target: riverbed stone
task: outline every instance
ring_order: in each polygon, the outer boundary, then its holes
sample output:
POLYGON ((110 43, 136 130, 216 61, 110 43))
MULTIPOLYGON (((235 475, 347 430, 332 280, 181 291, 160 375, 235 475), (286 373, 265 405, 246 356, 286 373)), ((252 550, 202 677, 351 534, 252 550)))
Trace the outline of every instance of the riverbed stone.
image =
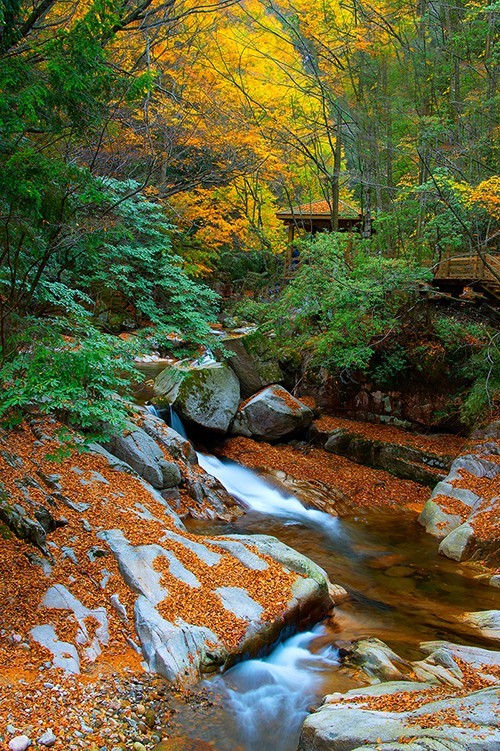
POLYGON ((419 523, 423 525, 428 533, 440 539, 444 539, 448 534, 461 525, 462 519, 460 515, 448 513, 442 509, 437 500, 430 499, 426 503, 418 519, 419 523))
POLYGON ((197 367, 180 363, 168 367, 158 375, 155 381, 155 394, 164 398, 173 406, 182 419, 197 427, 220 433, 226 433, 238 407, 240 396, 240 386, 237 377, 229 366, 219 363, 214 363, 197 367))
POLYGON ((30 747, 32 743, 29 737, 25 735, 20 735, 10 740, 8 744, 9 751, 24 751, 30 747))
POLYGON ((362 670, 371 682, 398 680, 405 680, 404 668, 408 674, 410 667, 409 663, 399 657, 396 653, 380 640, 376 638, 358 640, 344 662, 348 665, 354 665, 362 670))
POLYGON ((387 443, 362 436, 354 431, 343 428, 338 428, 329 432, 323 432, 314 425, 311 431, 311 438, 322 445, 326 451, 345 457, 357 463, 385 470, 403 479, 408 479, 432 487, 445 476, 436 470, 444 470, 450 468, 452 457, 444 457, 407 446, 393 443, 387 443))
POLYGON ((190 441, 182 436, 176 431, 165 423, 162 419, 150 413, 146 412, 141 415, 141 426, 146 433, 162 446, 164 446, 168 453, 175 459, 180 459, 191 465, 196 465, 198 462, 196 453, 190 441))
POLYGON ((446 536, 442 541, 439 546, 438 552, 442 555, 458 562, 464 560, 467 556, 470 545, 474 537, 474 531, 471 525, 467 522, 462 524, 446 536))
POLYGON ((291 434, 310 425, 314 416, 313 411, 280 386, 275 385, 265 388, 241 406, 234 419, 231 429, 232 434, 258 438, 265 440, 275 440, 291 434))
POLYGON ((497 708, 500 697, 500 688, 496 687, 479 690, 464 697, 453 697, 425 703, 417 709, 402 712, 383 710, 384 698, 402 692, 427 690, 432 691, 432 684, 396 682, 348 691, 345 695, 335 694, 326 697, 324 704, 305 720, 300 738, 299 751, 401 751, 491 751, 497 751, 500 746, 500 715, 497 708), (370 709, 367 702, 382 698, 380 709, 370 709))
POLYGON ((485 611, 469 612, 464 614, 461 618, 462 621, 471 625, 482 633, 482 635, 490 639, 500 641, 500 610, 489 610, 485 611))
MULTIPOLYGON (((277 639, 284 630, 303 626, 320 618, 332 606, 328 591, 329 580, 323 570, 311 561, 274 538, 263 535, 218 537, 216 541, 220 553, 205 545, 203 536, 196 540, 184 536, 181 530, 166 529, 163 536, 156 545, 131 545, 121 530, 106 530, 99 535, 108 544, 116 559, 123 579, 138 595, 134 608, 134 622, 144 656, 151 670, 158 672, 172 682, 185 684, 194 683, 203 672, 210 672, 233 662, 239 656, 246 655, 253 656, 277 639), (172 542, 175 550, 183 545, 190 561, 194 556, 206 565, 216 567, 223 556, 232 555, 249 568, 249 577, 268 568, 267 555, 281 564, 285 570, 297 574, 291 583, 289 598, 282 616, 272 621, 263 618, 263 605, 254 600, 243 586, 229 586, 214 576, 213 591, 229 614, 234 615, 247 625, 239 642, 230 651, 225 647, 223 634, 178 618, 173 624, 161 615, 159 605, 169 599, 169 584, 163 585, 160 572, 155 567, 155 562, 163 557, 168 560, 169 572, 183 584, 196 589, 200 587, 195 565, 183 564, 169 547, 172 542)), ((220 623, 224 630, 224 618, 220 623)))
POLYGON ((42 734, 38 739, 38 744, 47 747, 51 747, 57 742, 57 737, 51 729, 49 729, 42 734))

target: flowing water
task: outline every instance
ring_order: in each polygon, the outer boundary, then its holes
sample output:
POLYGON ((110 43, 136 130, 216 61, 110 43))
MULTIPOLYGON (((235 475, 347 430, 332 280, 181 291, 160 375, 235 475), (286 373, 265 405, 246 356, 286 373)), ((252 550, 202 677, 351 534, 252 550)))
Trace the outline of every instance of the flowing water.
POLYGON ((406 659, 421 659, 417 644, 423 641, 441 639, 495 648, 459 623, 458 616, 465 611, 500 608, 500 592, 474 579, 474 570, 438 556, 436 541, 425 533, 412 516, 395 514, 394 510, 338 519, 310 507, 299 498, 280 489, 252 470, 207 454, 199 454, 199 463, 245 505, 247 513, 231 524, 192 521, 190 530, 204 534, 269 533, 312 559, 326 570, 331 580, 347 588, 352 599, 335 609, 333 618, 309 632, 296 635, 281 644, 267 657, 238 664, 224 674, 203 683, 203 691, 208 700, 200 718, 200 709, 179 706, 176 722, 184 735, 212 743, 213 751, 295 751, 302 723, 311 706, 318 705, 325 694, 337 690, 344 691, 358 685, 339 665, 337 646, 344 640, 374 636, 382 639, 406 659))

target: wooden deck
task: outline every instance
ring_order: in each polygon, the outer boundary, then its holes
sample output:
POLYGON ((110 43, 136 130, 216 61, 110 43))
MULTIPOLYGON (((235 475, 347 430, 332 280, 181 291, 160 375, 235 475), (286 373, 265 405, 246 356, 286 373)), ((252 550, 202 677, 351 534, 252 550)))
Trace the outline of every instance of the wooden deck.
POLYGON ((486 254, 482 257, 477 255, 452 256, 445 258, 438 264, 434 276, 435 282, 455 283, 460 282, 466 285, 478 285, 497 297, 500 297, 500 255, 486 254))

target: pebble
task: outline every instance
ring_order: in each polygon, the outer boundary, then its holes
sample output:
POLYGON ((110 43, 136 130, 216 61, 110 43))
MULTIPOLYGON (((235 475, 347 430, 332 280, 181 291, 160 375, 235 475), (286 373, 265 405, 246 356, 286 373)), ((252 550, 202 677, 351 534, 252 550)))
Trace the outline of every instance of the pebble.
POLYGON ((146 709, 144 705, 142 704, 138 704, 136 708, 136 713, 139 715, 143 715, 146 713, 146 709))
POLYGON ((145 723, 149 728, 153 728, 155 726, 156 720, 156 713, 153 709, 148 709, 145 715, 145 723))
POLYGON ((133 750, 136 751, 147 751, 146 747, 141 743, 139 742, 135 742, 133 745, 133 750))
POLYGON ((57 739, 56 735, 55 735, 51 729, 50 729, 45 732, 38 739, 38 743, 43 746, 50 747, 54 745, 57 739))
POLYGON ((6 730, 8 733, 12 735, 16 733, 16 729, 13 725, 9 724, 8 726, 7 724, 6 730))
POLYGON ((31 744, 31 740, 25 735, 21 735, 14 738, 9 742, 8 747, 10 751, 25 751, 31 744))

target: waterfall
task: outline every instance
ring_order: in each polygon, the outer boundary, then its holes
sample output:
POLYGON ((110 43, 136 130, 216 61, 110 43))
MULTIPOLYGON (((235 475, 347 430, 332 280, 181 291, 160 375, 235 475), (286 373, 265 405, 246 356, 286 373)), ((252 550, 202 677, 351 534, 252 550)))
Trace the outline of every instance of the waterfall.
MULTIPOLYGON (((187 439, 187 435, 183 424, 181 419, 175 411, 172 406, 169 406, 169 414, 167 424, 181 436, 187 439)), ((146 404, 145 406, 149 413, 153 414, 163 420, 163 418, 156 406, 151 404, 146 404)))
POLYGON ((228 492, 244 503, 249 509, 263 514, 283 518, 287 524, 298 523, 319 529, 323 533, 334 533, 337 537, 340 533, 338 520, 327 513, 311 508, 307 508, 294 495, 287 495, 271 485, 250 469, 229 461, 222 461, 214 456, 198 453, 199 464, 205 471, 214 476, 224 485, 228 492))
POLYGON ((267 658, 248 660, 237 665, 211 683, 221 694, 224 702, 236 721, 241 737, 237 739, 246 751, 261 751, 272 747, 273 751, 287 751, 296 747, 301 727, 311 705, 322 693, 322 673, 338 665, 338 650, 328 644, 315 653, 310 650, 312 642, 326 632, 321 625, 311 631, 295 635, 281 644, 267 658))
POLYGON ((169 415, 169 421, 170 427, 183 437, 187 439, 187 435, 183 424, 181 419, 175 411, 172 406, 170 406, 169 415))

